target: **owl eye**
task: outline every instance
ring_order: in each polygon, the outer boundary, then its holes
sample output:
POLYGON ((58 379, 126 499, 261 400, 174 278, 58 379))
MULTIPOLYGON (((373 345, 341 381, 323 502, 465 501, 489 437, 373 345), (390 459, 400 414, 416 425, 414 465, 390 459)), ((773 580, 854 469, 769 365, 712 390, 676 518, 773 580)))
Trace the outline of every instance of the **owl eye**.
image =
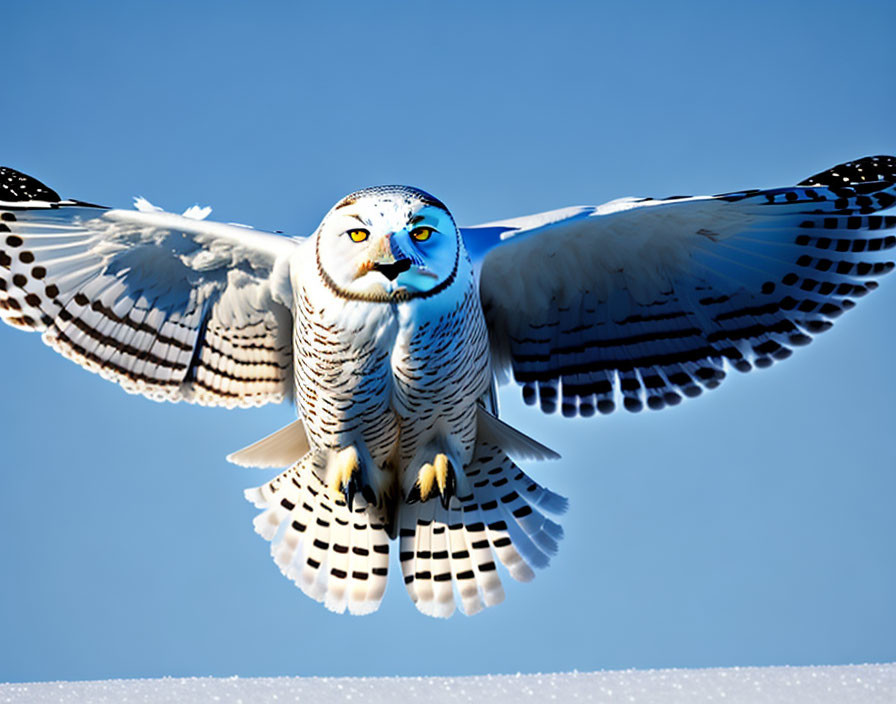
POLYGON ((428 227, 418 227, 409 232, 412 238, 417 241, 424 241, 429 240, 433 233, 433 229, 428 227))
POLYGON ((365 241, 369 236, 369 231, 365 229, 356 229, 348 231, 347 233, 353 242, 359 243, 365 241))

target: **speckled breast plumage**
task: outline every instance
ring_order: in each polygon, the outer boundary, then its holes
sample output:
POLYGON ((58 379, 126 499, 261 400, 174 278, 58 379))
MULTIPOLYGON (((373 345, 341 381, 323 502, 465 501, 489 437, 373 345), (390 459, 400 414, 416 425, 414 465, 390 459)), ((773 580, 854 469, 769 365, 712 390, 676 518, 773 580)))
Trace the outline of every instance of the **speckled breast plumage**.
POLYGON ((321 277, 306 277, 296 292, 294 345, 297 403, 312 447, 338 450, 362 439, 375 464, 404 470, 419 450, 433 435, 440 434, 455 442, 459 456, 469 462, 476 436, 476 401, 487 390, 490 378, 487 332, 468 258, 464 253, 456 279, 437 297, 390 303, 346 300, 328 287, 321 277))

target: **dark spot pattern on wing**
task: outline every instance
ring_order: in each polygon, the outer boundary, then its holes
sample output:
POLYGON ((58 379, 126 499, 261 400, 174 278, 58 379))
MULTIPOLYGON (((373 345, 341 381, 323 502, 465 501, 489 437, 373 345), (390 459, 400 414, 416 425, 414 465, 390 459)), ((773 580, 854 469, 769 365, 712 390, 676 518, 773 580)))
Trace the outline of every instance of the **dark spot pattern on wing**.
MULTIPOLYGON (((539 317, 514 326, 507 346, 514 378, 522 387, 523 399, 549 413, 559 410, 566 416, 613 412, 620 398, 626 410, 661 409, 719 386, 729 367, 742 372, 770 366, 830 327, 835 319, 855 305, 855 301, 877 287, 879 279, 894 268, 893 251, 896 246, 896 216, 878 212, 896 203, 896 157, 868 157, 821 172, 792 188, 744 191, 715 196, 743 212, 756 213, 755 227, 718 243, 706 237, 696 243, 690 259, 705 266, 684 272, 650 302, 636 301, 624 290, 617 291, 612 305, 587 287, 563 306, 555 304, 539 317), (739 286, 730 283, 739 279, 750 282, 739 286), (721 269, 725 275, 713 276, 714 269, 721 269)), ((497 314, 486 306, 486 317, 497 314)))

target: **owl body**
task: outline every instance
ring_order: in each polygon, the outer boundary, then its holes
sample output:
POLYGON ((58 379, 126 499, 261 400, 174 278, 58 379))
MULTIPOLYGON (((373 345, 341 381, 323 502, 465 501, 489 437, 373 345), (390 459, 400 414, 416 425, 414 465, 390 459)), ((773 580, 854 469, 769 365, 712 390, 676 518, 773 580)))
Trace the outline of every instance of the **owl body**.
POLYGON ((340 299, 314 278, 306 277, 306 281, 296 288, 293 344, 297 411, 302 419, 311 447, 336 451, 357 442, 367 446, 377 466, 384 466, 393 452, 399 431, 397 419, 391 409, 392 381, 390 362, 392 347, 397 334, 398 322, 390 306, 340 299))
POLYGON ((462 467, 469 463, 476 434, 476 403, 489 388, 491 377, 486 326, 471 270, 459 277, 451 296, 446 295, 439 299, 426 299, 399 306, 399 331, 392 355, 392 369, 395 381, 393 406, 402 426, 399 450, 400 465, 405 467, 424 446, 435 437, 441 437, 451 445, 450 450, 462 467))
POLYGON ((460 477, 472 456, 477 426, 477 402, 488 389, 491 381, 487 331, 468 254, 461 249, 453 279, 438 295, 386 301, 357 300, 340 295, 306 258, 296 258, 293 348, 298 411, 313 449, 332 454, 354 446, 378 493, 394 498, 400 495, 403 484, 413 483, 421 466, 431 462, 440 451, 450 459, 460 477))

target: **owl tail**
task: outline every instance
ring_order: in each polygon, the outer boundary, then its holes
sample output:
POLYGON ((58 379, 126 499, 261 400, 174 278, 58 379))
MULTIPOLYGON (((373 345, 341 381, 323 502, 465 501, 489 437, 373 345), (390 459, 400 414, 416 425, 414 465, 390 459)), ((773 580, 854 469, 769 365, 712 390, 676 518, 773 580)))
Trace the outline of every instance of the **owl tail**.
POLYGON ((419 610, 426 615, 445 618, 451 616, 457 605, 467 616, 503 601, 504 592, 496 567, 496 557, 517 581, 528 581, 534 578, 533 568, 546 568, 563 535, 561 526, 545 517, 544 513, 561 514, 567 509, 567 500, 537 484, 513 463, 504 450, 492 441, 495 433, 483 431, 482 424, 472 460, 457 481, 457 490, 445 506, 438 496, 421 502, 399 504, 397 517, 401 568, 409 595, 419 610))
POLYGON ((245 492, 246 498, 263 511, 254 520, 255 531, 271 542, 272 556, 284 575, 293 580, 304 593, 336 613, 368 614, 378 609, 385 590, 389 556, 389 541, 384 511, 357 499, 350 510, 341 496, 329 491, 320 477, 325 476, 326 459, 319 453, 309 452, 297 463, 268 483, 245 492))

